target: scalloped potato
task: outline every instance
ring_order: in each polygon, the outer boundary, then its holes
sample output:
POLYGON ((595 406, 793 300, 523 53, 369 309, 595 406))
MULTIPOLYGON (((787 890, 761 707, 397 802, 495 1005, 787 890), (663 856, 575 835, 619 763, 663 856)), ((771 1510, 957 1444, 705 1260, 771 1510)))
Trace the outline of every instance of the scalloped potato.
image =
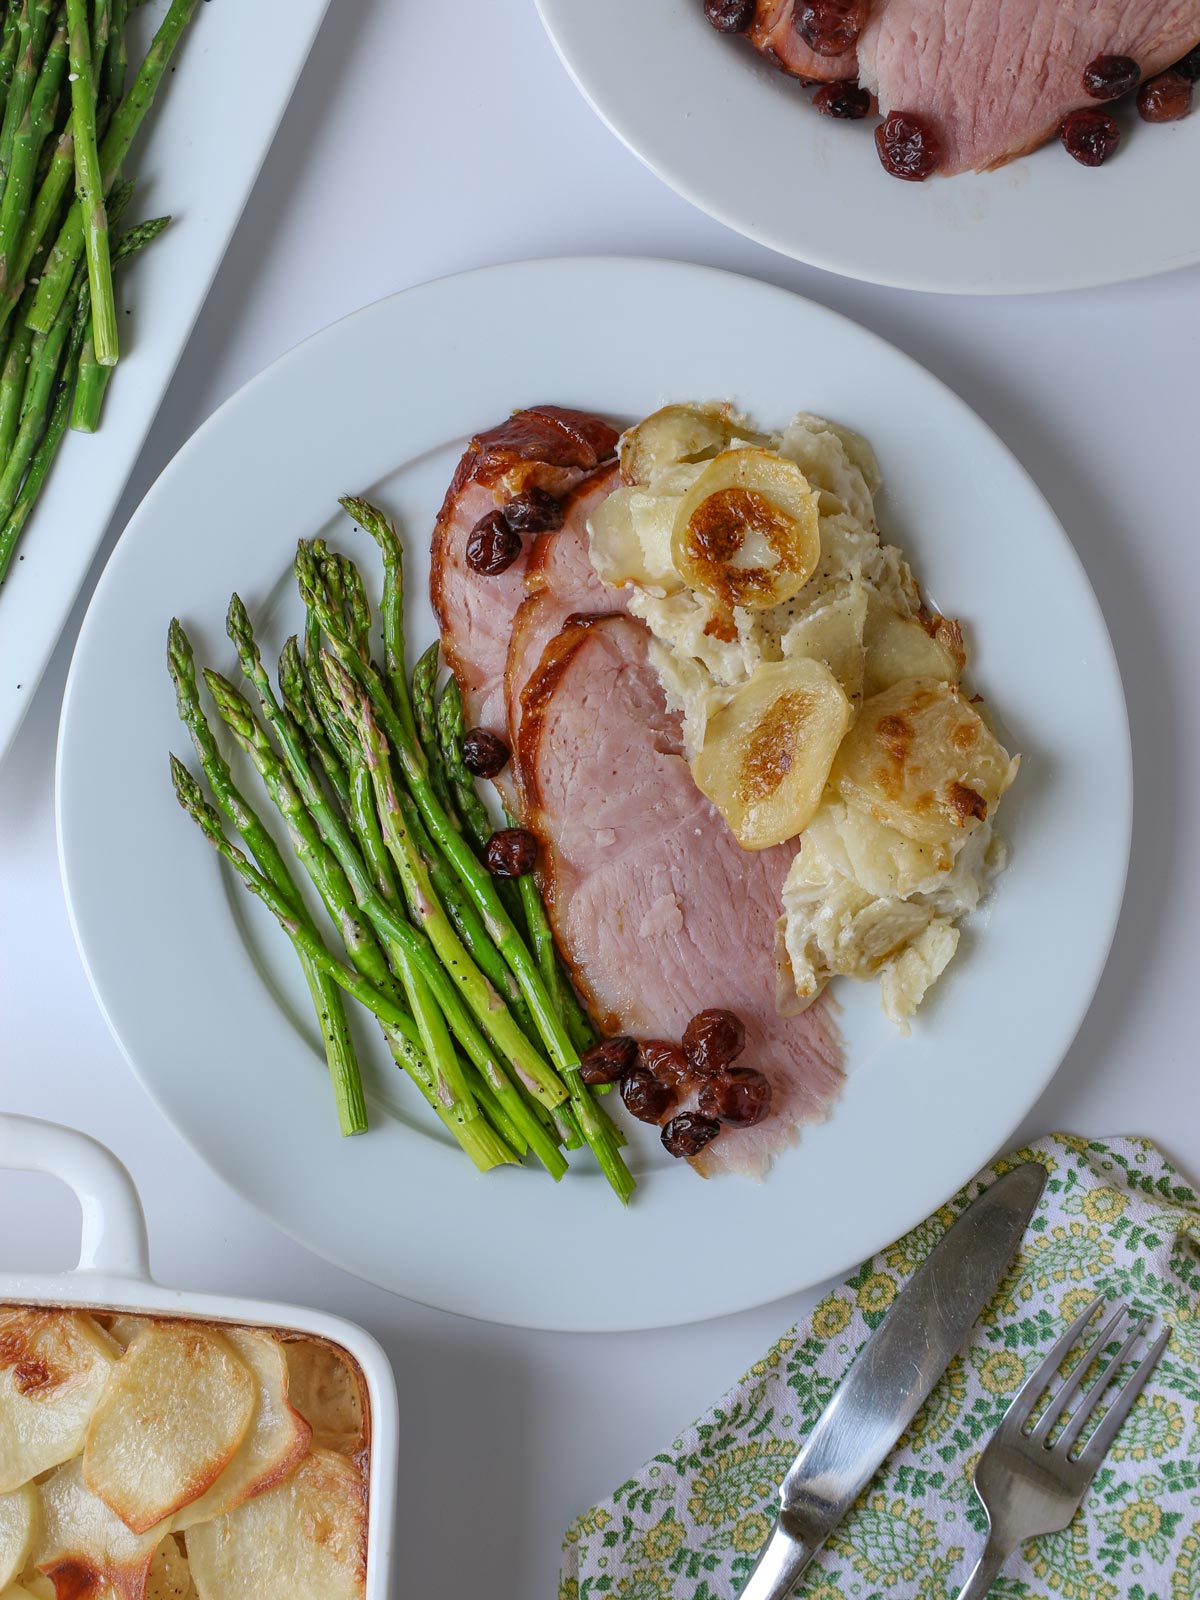
POLYGON ((957 922, 978 904, 1005 857, 993 828, 995 811, 1018 768, 961 686, 968 656, 959 624, 928 609, 903 552, 881 540, 873 499, 882 482, 874 454, 860 435, 804 412, 776 434, 763 434, 728 405, 673 404, 628 431, 621 442, 622 485, 601 504, 589 522, 590 559, 604 584, 625 590, 630 609, 653 633, 651 655, 672 707, 682 713, 684 742, 694 778, 747 850, 795 841, 796 853, 785 885, 777 961, 781 983, 802 1007, 836 976, 878 981, 885 1012, 903 1029, 958 947, 957 922))

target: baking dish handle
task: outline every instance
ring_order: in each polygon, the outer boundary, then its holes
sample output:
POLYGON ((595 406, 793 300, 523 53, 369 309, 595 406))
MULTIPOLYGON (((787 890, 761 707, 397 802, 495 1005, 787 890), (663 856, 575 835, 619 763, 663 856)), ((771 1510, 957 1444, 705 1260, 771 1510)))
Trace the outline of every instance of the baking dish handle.
POLYGON ((78 1271, 147 1281, 151 1278, 145 1221, 138 1193, 126 1168, 105 1146, 76 1129, 20 1115, 0 1113, 0 1168, 47 1173, 62 1180, 77 1194, 83 1216, 78 1271))

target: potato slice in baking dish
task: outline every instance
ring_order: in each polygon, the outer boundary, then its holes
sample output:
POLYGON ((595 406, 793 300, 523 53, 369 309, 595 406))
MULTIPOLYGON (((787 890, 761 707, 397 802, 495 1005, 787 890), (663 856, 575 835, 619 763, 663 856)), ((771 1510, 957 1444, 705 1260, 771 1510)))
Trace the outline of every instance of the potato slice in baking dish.
POLYGON ((187 1534, 188 1557, 200 1600, 361 1600, 366 1582, 367 1518, 366 1491, 359 1472, 343 1456, 316 1448, 284 1481, 224 1516, 197 1526, 187 1534))
POLYGON ((147 1576, 163 1530, 159 1528, 136 1534, 86 1486, 78 1458, 62 1466, 39 1485, 39 1525, 31 1564, 54 1583, 56 1591, 80 1600, 143 1600, 147 1576))
POLYGON ((196 1593, 187 1557, 174 1535, 167 1535, 155 1550, 147 1576, 145 1600, 195 1600, 196 1593))
POLYGON ((84 1313, 15 1308, 0 1310, 0 1493, 8 1492, 80 1453, 87 1428, 120 1351, 93 1319, 84 1313))
POLYGON ((673 528, 672 549, 675 568, 692 587, 710 595, 726 613, 737 605, 752 610, 767 609, 793 598, 813 574, 820 559, 819 498, 798 466, 766 450, 745 448, 726 451, 709 463, 680 500, 673 528))
POLYGON ((4 1600, 2 1592, 24 1569, 33 1541, 37 1524, 38 1500, 35 1485, 27 1484, 0 1497, 0 1600, 4 1600))
POLYGON ((954 684, 924 677, 905 680, 866 701, 840 751, 832 777, 841 797, 864 806, 872 816, 920 844, 952 846, 988 817, 1015 776, 1019 761, 1010 757, 974 707, 954 684))
POLYGON ((252 1424, 237 1453, 209 1490, 177 1513, 171 1526, 181 1532, 194 1524, 228 1512, 242 1502, 279 1482, 308 1453, 312 1432, 309 1424, 289 1402, 289 1373, 281 1343, 269 1333, 258 1330, 228 1328, 222 1330, 255 1379, 257 1390, 252 1424))
POLYGON ((256 1397, 256 1382, 228 1339, 216 1330, 186 1323, 154 1322, 138 1333, 113 1371, 109 1384, 88 1428, 82 1470, 88 1486, 136 1533, 143 1533, 206 1493, 228 1466, 250 1429, 256 1397))
POLYGON ((311 1426, 314 1445, 349 1454, 362 1449, 367 1441, 366 1415, 367 1407, 360 1374, 345 1353, 327 1341, 311 1338, 287 1341, 285 1348, 290 1381, 289 1394, 291 1401, 311 1426))
POLYGON ((796 836, 807 826, 820 804, 830 769, 850 721, 853 708, 835 676, 821 661, 798 656, 759 669, 723 708, 709 717, 703 746, 690 765, 697 786, 716 806, 744 849, 763 849, 796 836))

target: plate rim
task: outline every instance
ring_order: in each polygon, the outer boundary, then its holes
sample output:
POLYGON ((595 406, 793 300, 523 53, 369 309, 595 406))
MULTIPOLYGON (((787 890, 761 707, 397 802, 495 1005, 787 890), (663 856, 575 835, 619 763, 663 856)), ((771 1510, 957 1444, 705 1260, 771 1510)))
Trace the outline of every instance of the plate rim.
MULTIPOLYGON (((748 285, 767 295, 802 302, 812 312, 850 330, 935 385, 1000 452, 1030 492, 1041 502, 1074 566, 1081 593, 1097 625, 1121 718, 1120 809, 1122 852, 1105 919, 1106 932, 1068 1034, 1031 1100, 1023 1101, 1003 1127, 988 1135, 987 1159, 1003 1146, 1049 1087, 1085 1020, 1109 959, 1122 907, 1131 851, 1133 816, 1133 764, 1127 703, 1118 660, 1101 606, 1079 555, 1048 500, 1010 447, 954 389, 905 351, 854 320, 794 291, 725 269, 644 256, 583 254, 534 258, 469 269, 406 288, 355 309, 309 335, 255 374, 206 419, 168 462, 129 521, 129 528, 153 515, 156 501, 180 462, 203 449, 209 431, 219 429, 226 415, 303 357, 312 345, 337 340, 339 329, 395 303, 463 281, 540 269, 590 270, 613 265, 748 285)), ((853 1259, 832 1275, 798 1271, 787 1286, 728 1297, 710 1311, 666 1318, 626 1313, 616 1320, 592 1320, 575 1315, 494 1315, 461 1294, 442 1298, 406 1287, 347 1263, 333 1248, 315 1242, 247 1189, 220 1152, 214 1153, 170 1110, 117 1030, 93 970, 79 921, 69 871, 64 769, 76 688, 88 640, 118 575, 126 540, 123 532, 98 581, 79 632, 64 693, 56 746, 55 779, 56 843, 61 879, 73 938, 99 1010, 122 1055, 150 1100, 195 1153, 239 1198, 304 1247, 342 1269, 422 1305, 487 1322, 553 1332, 619 1332, 678 1326, 757 1308, 852 1269, 853 1259)), ((910 1205, 878 1218, 864 1260, 927 1217, 932 1205, 915 1196, 910 1205)), ((956 1174, 943 1199, 969 1181, 984 1163, 946 1160, 944 1171, 956 1174)))
POLYGON ((691 206, 733 232, 789 260, 856 282, 931 295, 958 295, 985 298, 1051 293, 1062 294, 1154 279, 1200 264, 1200 236, 1185 259, 1164 262, 1148 268, 1130 267, 1113 271, 1074 270, 1069 278, 1035 275, 1004 283, 979 282, 951 275, 940 277, 889 270, 885 263, 868 271, 806 246, 803 255, 775 229, 735 214, 728 204, 701 196, 693 179, 644 148, 597 97, 567 52, 553 18, 553 7, 564 0, 534 0, 540 20, 557 58, 582 99, 603 125, 650 173, 691 206))

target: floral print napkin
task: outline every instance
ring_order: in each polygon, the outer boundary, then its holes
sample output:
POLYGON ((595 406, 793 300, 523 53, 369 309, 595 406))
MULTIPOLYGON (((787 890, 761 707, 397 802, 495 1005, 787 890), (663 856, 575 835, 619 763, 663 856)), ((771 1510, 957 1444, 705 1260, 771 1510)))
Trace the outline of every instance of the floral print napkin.
POLYGON ((808 1429, 912 1272, 965 1205, 994 1178, 1023 1160, 1036 1159, 1048 1168, 1049 1180, 1019 1256, 976 1328, 885 1465, 810 1567, 796 1592, 806 1600, 953 1600, 984 1545, 986 1521, 970 1484, 975 1463, 1022 1380, 1095 1294, 1123 1298, 1167 1320, 1173 1331, 1167 1352, 1127 1420, 1071 1526, 1016 1553, 992 1592, 1000 1600, 1200 1600, 1200 1200, 1152 1144, 1131 1137, 1094 1141, 1058 1134, 998 1161, 953 1200, 821 1301, 807 1321, 786 1333, 714 1407, 601 1504, 577 1519, 566 1534, 558 1600, 731 1600, 745 1580, 773 1523, 779 1484, 808 1429))

